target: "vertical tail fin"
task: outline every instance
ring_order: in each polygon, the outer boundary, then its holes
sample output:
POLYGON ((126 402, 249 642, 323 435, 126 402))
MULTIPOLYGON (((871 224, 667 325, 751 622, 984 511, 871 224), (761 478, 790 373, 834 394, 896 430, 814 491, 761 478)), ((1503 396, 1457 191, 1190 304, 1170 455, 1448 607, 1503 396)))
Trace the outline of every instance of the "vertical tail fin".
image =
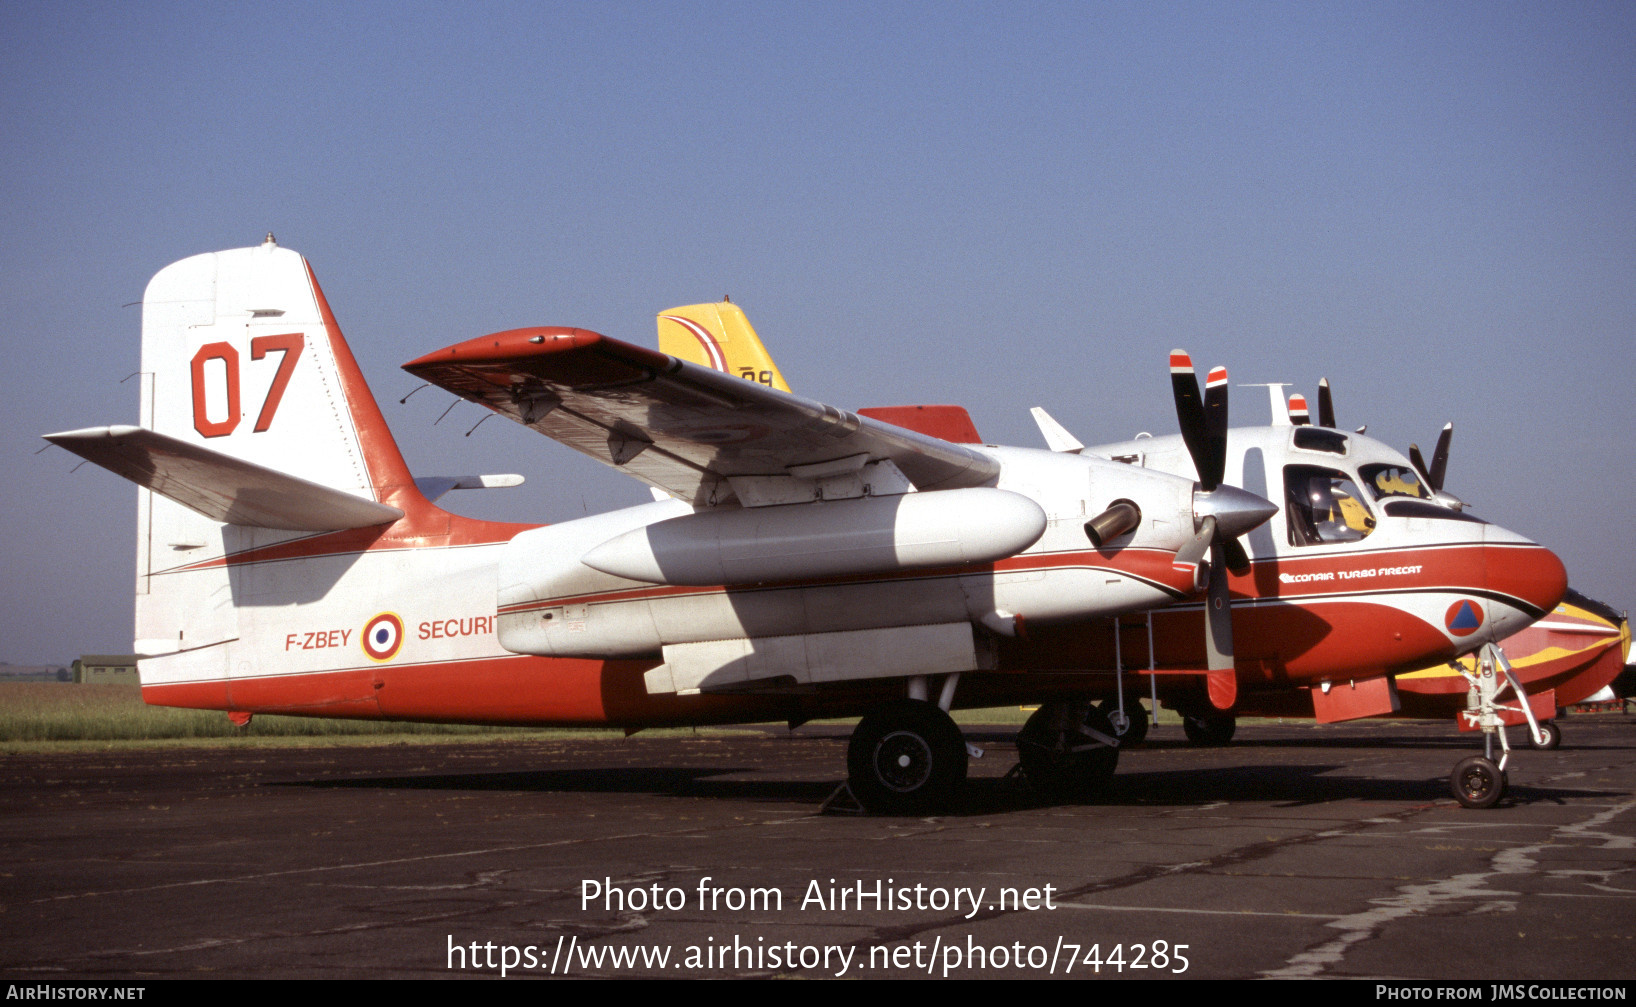
POLYGON ((754 381, 785 392, 791 390, 743 312, 738 306, 725 300, 721 302, 677 307, 660 313, 657 319, 659 350, 669 355, 754 381))
POLYGON ((400 516, 411 529, 445 516, 420 494, 308 264, 299 254, 277 246, 270 235, 262 246, 193 256, 162 269, 147 286, 143 308, 141 429, 115 427, 77 433, 102 436, 100 464, 139 483, 136 650, 146 655, 198 653, 200 673, 218 674, 226 653, 218 647, 239 638, 243 609, 272 601, 259 574, 233 565, 228 557, 329 529, 353 528, 360 547, 400 516), (324 516, 350 510, 356 516, 326 525, 324 516))
POLYGON ((306 261, 294 252, 280 248, 270 238, 262 246, 193 256, 165 268, 149 284, 144 299, 142 358, 143 381, 142 425, 156 432, 261 467, 385 504, 403 506, 405 491, 413 492, 412 478, 306 261))

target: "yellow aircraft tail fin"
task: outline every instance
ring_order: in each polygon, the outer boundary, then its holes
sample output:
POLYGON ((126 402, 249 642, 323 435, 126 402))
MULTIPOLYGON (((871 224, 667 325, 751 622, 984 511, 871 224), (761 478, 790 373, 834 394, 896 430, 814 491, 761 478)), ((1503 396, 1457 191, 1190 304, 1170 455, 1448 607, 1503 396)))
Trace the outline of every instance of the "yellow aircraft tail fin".
POLYGON ((790 388, 741 309, 729 301, 676 307, 660 313, 657 318, 659 350, 663 353, 787 392, 790 388))

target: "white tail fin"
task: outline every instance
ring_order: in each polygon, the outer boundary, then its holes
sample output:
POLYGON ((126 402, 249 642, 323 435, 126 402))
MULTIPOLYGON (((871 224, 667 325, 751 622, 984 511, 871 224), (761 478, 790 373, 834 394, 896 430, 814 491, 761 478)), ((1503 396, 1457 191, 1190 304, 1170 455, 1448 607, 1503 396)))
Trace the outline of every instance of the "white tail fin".
POLYGON ((144 381, 142 427, 261 467, 388 505, 413 481, 304 258, 268 240, 263 246, 194 256, 165 268, 149 284, 144 299, 142 367, 144 381))
POLYGON ((446 516, 420 495, 305 259, 270 238, 258 247, 198 255, 170 265, 153 277, 144 296, 140 427, 112 426, 52 435, 49 439, 143 486, 139 499, 136 650, 148 655, 196 651, 239 638, 241 609, 258 604, 257 581, 235 570, 225 557, 318 532, 355 528, 354 535, 377 536, 400 521, 415 527, 446 516))

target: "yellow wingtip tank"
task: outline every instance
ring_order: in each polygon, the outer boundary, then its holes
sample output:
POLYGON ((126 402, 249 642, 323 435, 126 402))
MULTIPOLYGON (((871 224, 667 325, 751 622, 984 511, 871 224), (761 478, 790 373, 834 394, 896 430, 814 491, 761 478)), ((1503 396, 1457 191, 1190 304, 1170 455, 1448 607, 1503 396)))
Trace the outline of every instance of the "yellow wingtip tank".
POLYGON ((741 309, 729 301, 719 302, 682 306, 662 311, 657 317, 658 342, 660 351, 674 357, 747 379, 789 393, 790 388, 741 309))

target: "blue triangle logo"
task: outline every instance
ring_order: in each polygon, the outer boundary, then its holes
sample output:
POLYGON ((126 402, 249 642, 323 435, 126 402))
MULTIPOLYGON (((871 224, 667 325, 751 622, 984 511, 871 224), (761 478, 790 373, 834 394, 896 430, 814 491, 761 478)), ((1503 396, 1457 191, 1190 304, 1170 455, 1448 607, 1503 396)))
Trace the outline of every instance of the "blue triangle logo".
POLYGON ((1474 604, 1468 600, 1461 604, 1458 612, 1452 621, 1448 623, 1449 628, 1455 630, 1473 630, 1479 628, 1481 624, 1480 616, 1474 604))

